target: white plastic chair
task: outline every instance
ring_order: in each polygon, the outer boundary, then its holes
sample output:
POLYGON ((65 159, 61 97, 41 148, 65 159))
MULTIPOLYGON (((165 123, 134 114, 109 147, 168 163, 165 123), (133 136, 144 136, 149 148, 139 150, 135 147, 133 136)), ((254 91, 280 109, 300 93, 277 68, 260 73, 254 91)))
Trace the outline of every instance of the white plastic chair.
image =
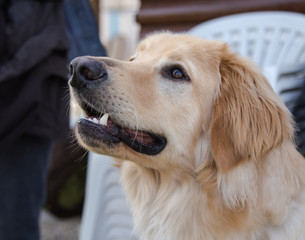
POLYGON ((257 12, 237 14, 223 17, 211 20, 198 25, 191 29, 188 33, 197 37, 215 40, 220 40, 228 43, 234 51, 243 56, 251 59, 259 65, 275 91, 279 94, 288 107, 292 107, 300 92, 304 78, 300 77, 305 68, 305 15, 299 13, 279 11, 267 11, 265 12, 257 12))
POLYGON ((89 153, 85 201, 80 232, 80 240, 130 240, 135 239, 133 235, 133 223, 129 208, 126 202, 125 196, 119 183, 119 169, 113 166, 114 161, 109 157, 93 153, 89 153))
MULTIPOLYGON (((258 12, 252 13, 238 14, 220 18, 203 23, 190 30, 189 34, 202 38, 223 40, 229 44, 235 51, 243 56, 251 58, 264 70, 266 75, 274 89, 283 99, 286 104, 294 101, 301 86, 303 79, 299 75, 304 76, 305 60, 305 18, 303 14, 284 12, 258 12)), ((99 155, 90 153, 86 189, 86 198, 81 227, 80 240, 97 240, 101 239, 105 240, 136 239, 132 235, 132 219, 123 193, 119 183, 119 170, 111 165, 113 163, 109 157, 99 155)))

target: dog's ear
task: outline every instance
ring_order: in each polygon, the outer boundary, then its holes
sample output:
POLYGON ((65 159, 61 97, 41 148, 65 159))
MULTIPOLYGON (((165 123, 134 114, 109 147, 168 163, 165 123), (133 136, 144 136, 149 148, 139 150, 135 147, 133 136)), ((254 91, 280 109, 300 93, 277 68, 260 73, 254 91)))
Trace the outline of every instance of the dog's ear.
POLYGON ((245 59, 239 57, 233 53, 225 46, 221 51, 219 70, 221 77, 221 83, 219 92, 215 100, 211 124, 210 133, 211 149, 213 158, 219 171, 224 173, 246 160, 257 160, 272 149, 282 143, 286 138, 291 140, 293 133, 293 129, 291 117, 287 109, 277 96, 273 91, 270 85, 258 69, 252 63, 245 59))

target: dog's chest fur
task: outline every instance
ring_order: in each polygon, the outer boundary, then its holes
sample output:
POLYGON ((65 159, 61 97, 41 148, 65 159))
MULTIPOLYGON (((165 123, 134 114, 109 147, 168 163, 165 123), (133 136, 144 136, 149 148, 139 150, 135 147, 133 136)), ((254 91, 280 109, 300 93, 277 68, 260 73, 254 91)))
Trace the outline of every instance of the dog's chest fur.
MULTIPOLYGON (((213 212, 218 209, 211 211, 206 207, 209 205, 207 197, 198 183, 192 177, 180 176, 179 182, 172 174, 165 174, 172 177, 164 180, 161 176, 156 176, 153 171, 141 168, 130 162, 124 162, 122 167, 121 182, 126 193, 133 214, 135 231, 140 234, 140 239, 145 240, 165 240, 172 239, 181 240, 190 239, 194 240, 225 239, 229 240, 238 239, 247 239, 246 235, 241 238, 242 234, 238 234, 239 238, 236 237, 236 233, 231 230, 226 231, 225 229, 229 229, 232 227, 223 226, 224 231, 214 231, 219 227, 220 223, 214 221, 215 217, 213 212), (219 237, 215 238, 216 234, 219 237)), ((240 212, 238 218, 245 214, 240 212)))
POLYGON ((142 239, 203 239, 202 237, 196 236, 198 231, 194 230, 197 228, 196 223, 205 221, 204 216, 198 213, 202 201, 206 201, 201 193, 201 197, 194 189, 199 190, 197 185, 191 188, 187 184, 183 185, 183 181, 172 183, 170 179, 161 179, 152 172, 144 169, 139 169, 132 163, 127 162, 122 168, 121 181, 131 207, 134 219, 135 230, 139 232, 142 239), (188 226, 194 226, 191 228, 188 226))

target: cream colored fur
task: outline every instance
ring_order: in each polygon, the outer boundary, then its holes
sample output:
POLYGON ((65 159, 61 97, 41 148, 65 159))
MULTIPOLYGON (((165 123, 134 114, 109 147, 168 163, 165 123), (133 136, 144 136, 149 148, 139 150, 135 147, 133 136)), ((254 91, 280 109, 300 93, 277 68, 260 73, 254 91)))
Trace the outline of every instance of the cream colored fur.
POLYGON ((305 160, 297 151, 293 142, 293 125, 289 112, 256 66, 248 60, 242 58, 231 52, 225 44, 217 42, 199 39, 189 36, 163 33, 150 36, 141 42, 131 62, 124 62, 106 58, 94 58, 106 64, 112 87, 100 90, 100 96, 93 101, 100 102, 108 95, 109 105, 103 106, 114 120, 134 129, 146 129, 166 137, 167 145, 162 152, 154 156, 137 153, 122 143, 111 148, 102 142, 97 146, 86 146, 85 136, 78 134, 79 141, 88 149, 116 157, 121 162, 121 182, 128 198, 134 218, 135 231, 145 240, 305 240, 305 160), (180 63, 189 74, 190 80, 177 82, 164 78, 161 73, 163 66, 180 63))

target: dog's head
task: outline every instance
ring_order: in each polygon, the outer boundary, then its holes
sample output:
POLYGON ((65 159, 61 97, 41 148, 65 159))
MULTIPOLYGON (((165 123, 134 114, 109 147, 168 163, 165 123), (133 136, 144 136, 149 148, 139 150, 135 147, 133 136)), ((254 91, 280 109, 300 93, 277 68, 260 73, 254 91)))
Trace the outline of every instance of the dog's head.
POLYGON ((133 57, 128 61, 120 61, 108 58, 84 57, 74 59, 71 64, 71 78, 70 83, 72 94, 83 111, 84 115, 77 124, 76 133, 81 144, 89 150, 123 159, 134 161, 140 165, 152 168, 167 168, 171 166, 182 167, 194 170, 207 159, 211 159, 212 164, 221 172, 226 172, 243 162, 252 159, 258 159, 285 140, 292 138, 292 127, 289 113, 276 95, 267 81, 252 63, 233 54, 225 44, 213 41, 208 41, 189 36, 164 33, 150 36, 140 43, 133 57))

